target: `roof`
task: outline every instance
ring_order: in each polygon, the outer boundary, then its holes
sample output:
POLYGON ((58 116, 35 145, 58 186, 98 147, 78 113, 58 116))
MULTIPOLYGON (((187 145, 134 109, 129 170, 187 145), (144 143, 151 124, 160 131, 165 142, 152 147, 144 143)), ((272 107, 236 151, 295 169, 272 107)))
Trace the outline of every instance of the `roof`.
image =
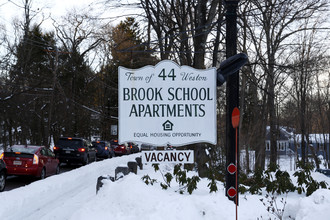
MULTIPOLYGON (((279 141, 287 141, 291 139, 289 138, 291 138, 293 134, 292 133, 293 129, 292 128, 284 127, 280 126, 279 129, 277 129, 279 133, 277 135, 279 141)), ((270 140, 270 128, 268 125, 266 128, 266 140, 270 140)))

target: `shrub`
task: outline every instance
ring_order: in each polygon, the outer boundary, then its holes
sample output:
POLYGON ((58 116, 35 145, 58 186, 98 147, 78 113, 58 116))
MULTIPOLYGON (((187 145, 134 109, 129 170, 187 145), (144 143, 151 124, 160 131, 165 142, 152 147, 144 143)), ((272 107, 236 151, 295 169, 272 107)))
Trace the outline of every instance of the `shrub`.
POLYGON ((294 176, 297 177, 297 182, 298 186, 296 188, 299 194, 306 192, 306 196, 308 196, 310 195, 318 189, 321 188, 327 188, 327 183, 323 181, 319 182, 318 182, 312 178, 311 173, 311 172, 314 168, 313 164, 309 163, 305 163, 305 165, 301 162, 303 161, 299 161, 297 164, 297 167, 300 168, 299 170, 294 173, 294 176))
MULTIPOLYGON (((160 185, 164 190, 169 189, 167 188, 171 187, 171 182, 174 178, 174 176, 177 183, 178 181, 180 188, 179 186, 179 191, 182 195, 186 189, 189 194, 191 194, 196 188, 197 190, 197 184, 200 180, 201 179, 197 176, 187 177, 187 171, 181 169, 181 164, 179 164, 175 165, 173 172, 173 176, 172 174, 168 172, 164 175, 160 169, 158 164, 154 164, 152 165, 154 168, 156 173, 158 171, 162 174, 163 180, 165 182, 161 182, 160 185)), ((141 178, 147 185, 149 184, 153 185, 154 182, 158 182, 154 179, 152 179, 147 175, 141 178)))
MULTIPOLYGON (((285 209, 286 203, 287 205, 286 198, 281 198, 280 201, 282 207, 278 204, 277 197, 273 194, 266 194, 265 199, 260 199, 260 200, 267 209, 268 212, 273 215, 280 220, 282 220, 285 209)), ((261 218, 262 220, 262 217, 261 218)))
MULTIPOLYGON (((264 172, 261 168, 256 169, 256 170, 251 178, 248 178, 245 174, 241 174, 240 177, 240 182, 245 185, 249 186, 249 187, 248 191, 252 194, 261 194, 261 192, 262 188, 266 187, 266 191, 269 193, 277 193, 279 194, 284 193, 291 192, 295 190, 295 187, 291 181, 289 173, 285 171, 281 171, 277 165, 270 165, 264 172)), ((240 188, 245 192, 244 188, 240 188)))
POLYGON ((265 185, 264 181, 263 170, 261 168, 257 168, 255 171, 251 180, 251 184, 249 190, 250 193, 253 194, 261 194, 261 187, 262 189, 265 185))
POLYGON ((265 175, 264 182, 266 186, 266 192, 274 194, 275 192, 279 194, 291 192, 295 191, 295 187, 292 182, 290 178, 290 176, 288 172, 280 170, 278 165, 274 165, 276 166, 269 166, 267 170, 265 171, 265 175))

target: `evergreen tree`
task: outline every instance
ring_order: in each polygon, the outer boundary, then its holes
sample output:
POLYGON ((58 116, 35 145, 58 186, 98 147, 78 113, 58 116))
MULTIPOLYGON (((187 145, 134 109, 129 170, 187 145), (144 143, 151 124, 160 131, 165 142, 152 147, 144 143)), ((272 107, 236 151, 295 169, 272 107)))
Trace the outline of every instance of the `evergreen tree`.
POLYGON ((16 142, 21 143, 25 143, 30 142, 34 144, 47 144, 48 135, 45 133, 47 126, 48 117, 47 106, 49 102, 52 74, 49 70, 49 56, 48 51, 54 48, 55 42, 53 34, 49 33, 43 34, 39 26, 33 26, 33 28, 25 34, 19 43, 16 49, 16 62, 12 67, 9 73, 10 82, 9 84, 11 92, 15 95, 12 102, 8 103, 8 109, 6 112, 11 122, 8 126, 9 130, 11 126, 16 132, 16 142))
POLYGON ((110 135, 110 126, 119 123, 116 119, 118 115, 118 67, 121 66, 128 68, 136 69, 148 65, 155 65, 158 60, 153 55, 144 43, 138 24, 134 18, 129 17, 110 30, 110 49, 112 58, 106 65, 102 67, 98 75, 99 78, 102 83, 99 84, 103 91, 102 95, 98 95, 97 99, 100 107, 102 106, 100 110, 102 113, 102 117, 101 134, 104 139, 117 138, 110 135))

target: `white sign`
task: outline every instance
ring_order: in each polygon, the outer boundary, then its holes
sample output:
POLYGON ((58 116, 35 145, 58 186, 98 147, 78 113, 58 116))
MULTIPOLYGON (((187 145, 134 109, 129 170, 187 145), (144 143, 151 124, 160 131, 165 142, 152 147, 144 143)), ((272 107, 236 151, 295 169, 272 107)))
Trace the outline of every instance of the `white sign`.
POLYGON ((180 151, 174 150, 169 150, 167 151, 143 151, 142 154, 142 163, 194 163, 194 152, 191 150, 180 151))
POLYGON ((216 145, 216 69, 198 70, 188 66, 180 66, 173 62, 168 60, 160 61, 156 66, 148 66, 138 69, 128 69, 123 67, 119 67, 118 75, 119 83, 119 142, 142 142, 164 147, 168 144, 175 146, 179 146, 193 143, 206 142, 216 145))
POLYGON ((118 127, 117 125, 111 125, 111 135, 116 135, 118 134, 117 130, 118 130, 117 126, 118 127))

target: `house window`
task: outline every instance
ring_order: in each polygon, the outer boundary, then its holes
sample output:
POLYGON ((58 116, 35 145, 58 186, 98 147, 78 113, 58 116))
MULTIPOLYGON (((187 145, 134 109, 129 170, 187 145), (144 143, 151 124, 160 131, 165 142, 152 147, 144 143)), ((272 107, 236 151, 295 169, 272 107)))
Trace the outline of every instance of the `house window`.
POLYGON ((277 150, 280 151, 285 151, 285 142, 278 142, 277 145, 277 150))
POLYGON ((266 151, 270 151, 270 142, 268 140, 266 143, 266 151))

